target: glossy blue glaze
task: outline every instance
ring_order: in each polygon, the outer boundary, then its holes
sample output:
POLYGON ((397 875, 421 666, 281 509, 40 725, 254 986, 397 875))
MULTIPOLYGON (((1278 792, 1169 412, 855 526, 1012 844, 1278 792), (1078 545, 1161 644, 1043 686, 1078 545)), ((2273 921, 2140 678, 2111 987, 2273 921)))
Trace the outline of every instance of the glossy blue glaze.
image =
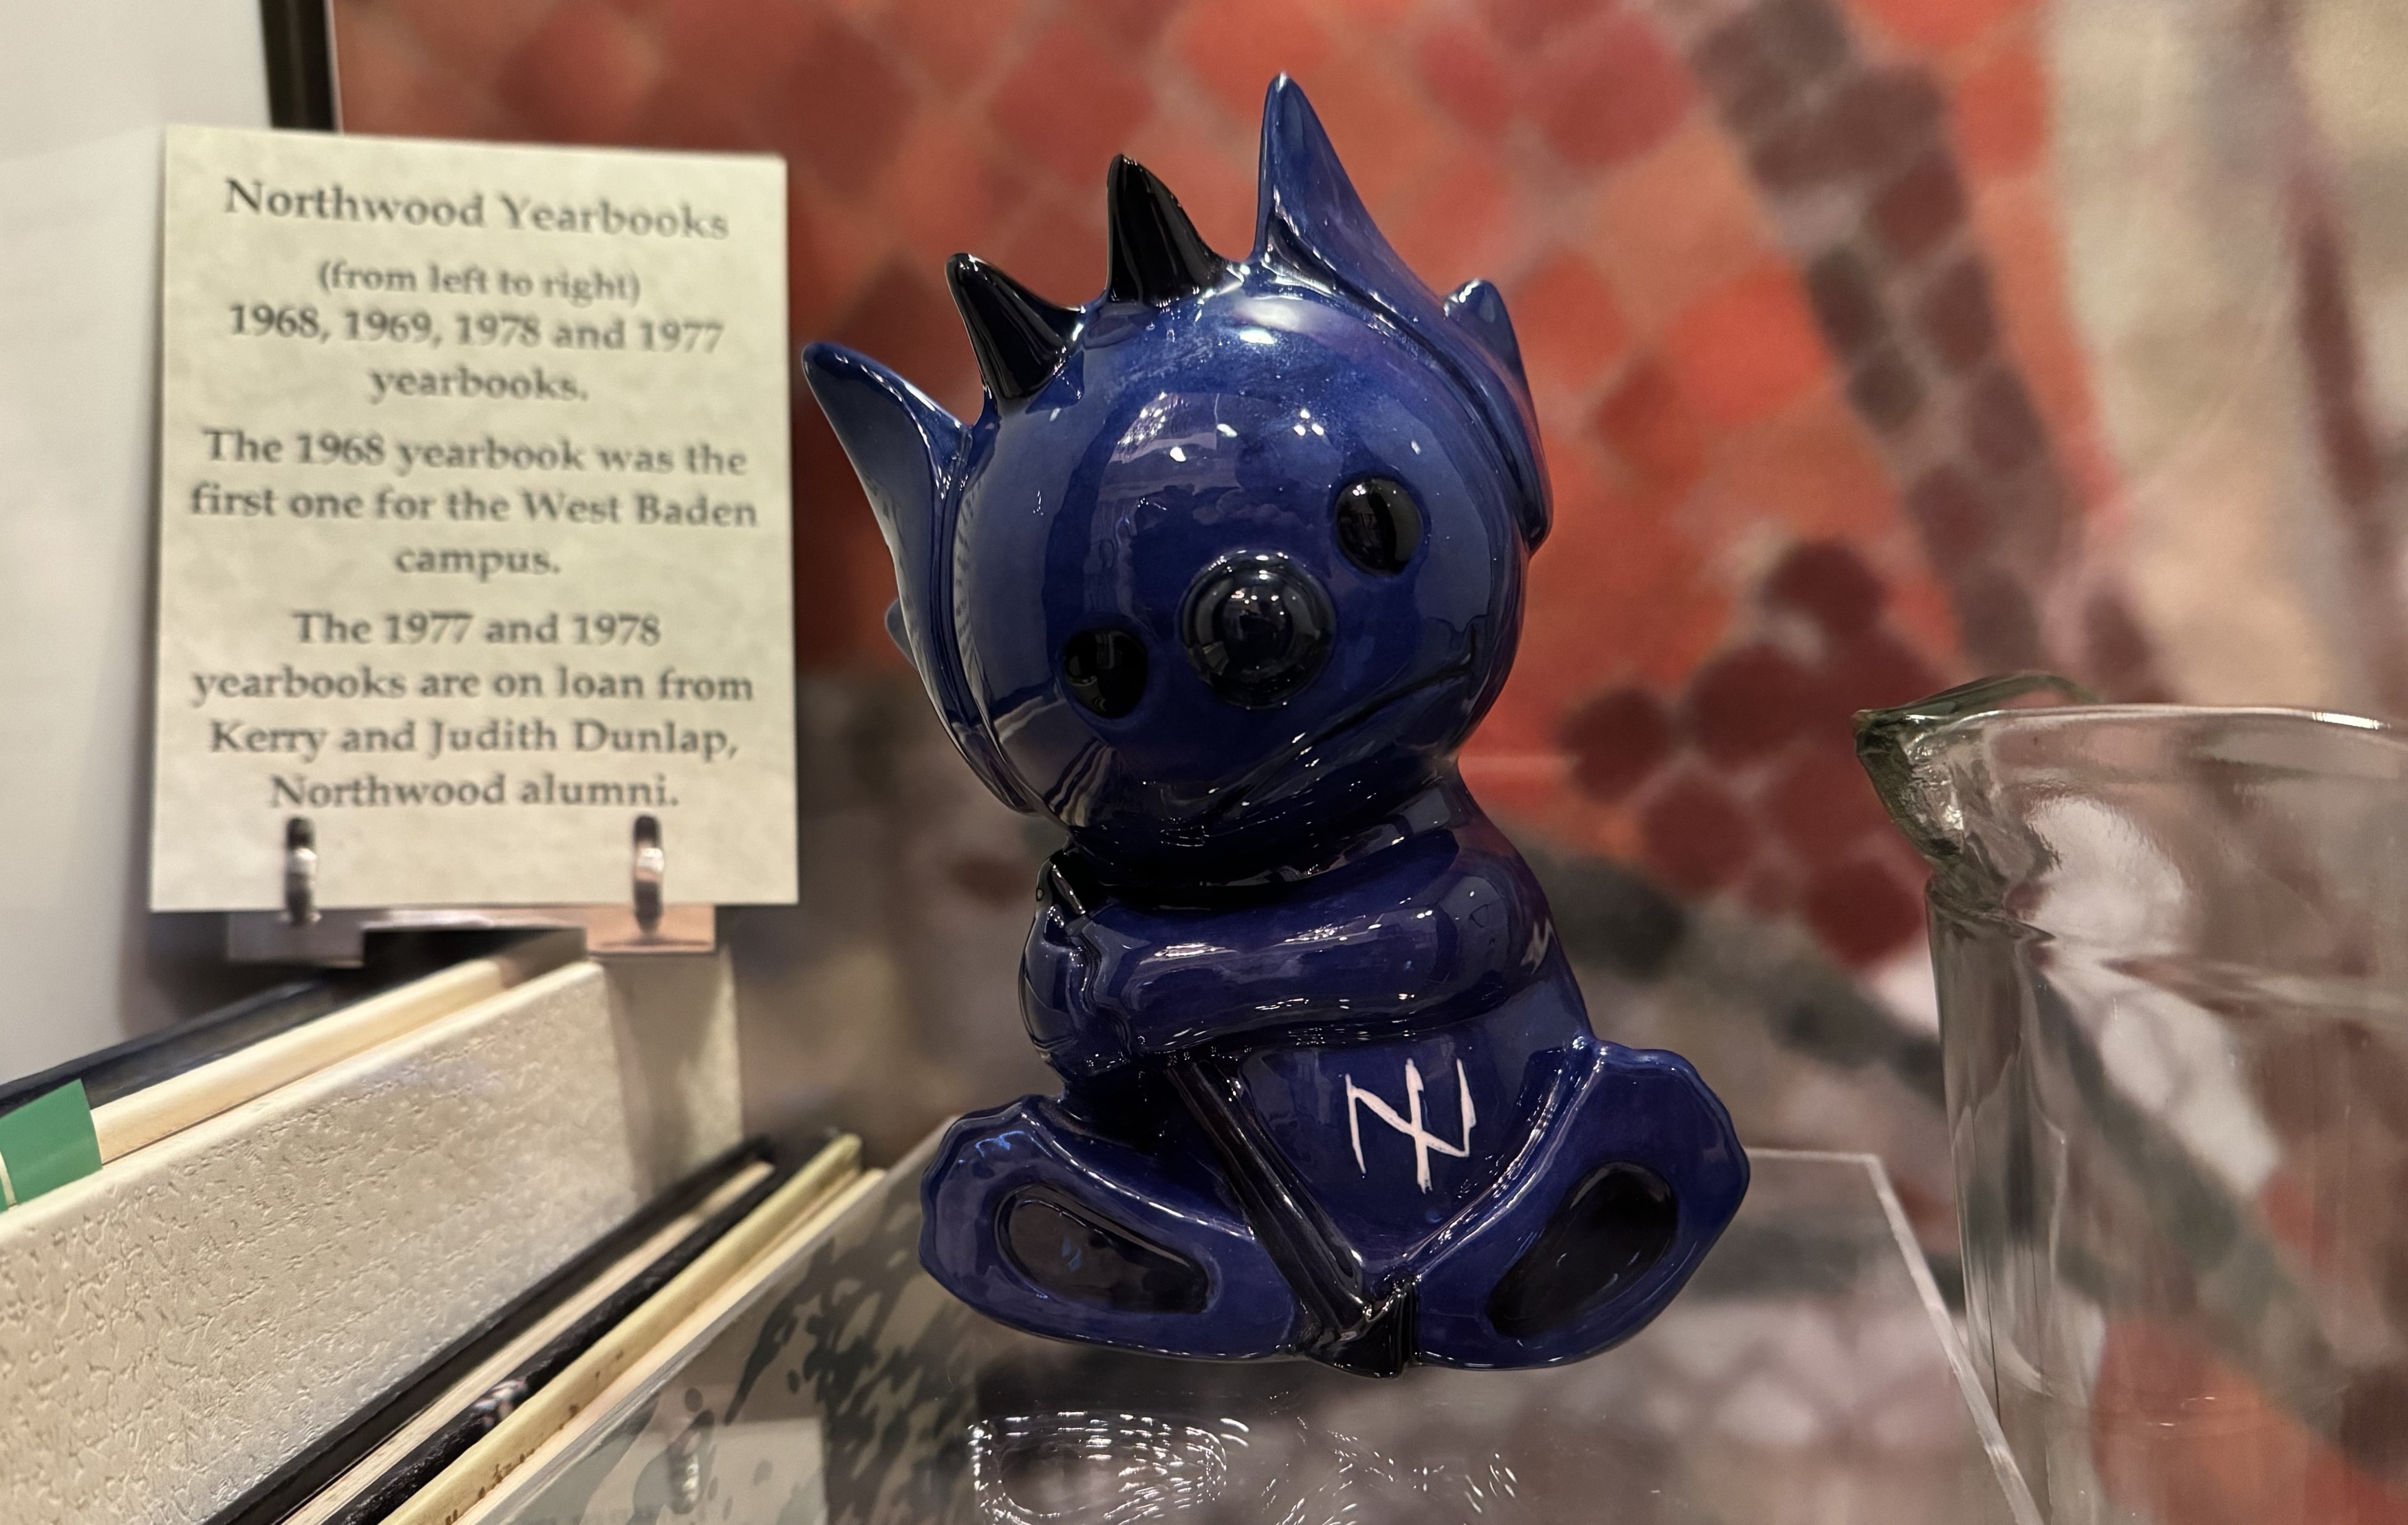
POLYGON ((956 1123, 927 1178, 924 1261, 944 1285, 998 1318, 1039 1333, 1197 1357, 1307 1356, 1381 1374, 1412 1361, 1512 1367, 1581 1358, 1635 1332, 1672 1296, 1736 1209, 1748 1172, 1723 1108, 1683 1060, 1597 1041, 1533 877, 1460 784, 1452 758, 1504 682, 1517 638, 1525 565, 1550 523, 1545 475, 1511 320, 1484 282, 1440 299, 1406 269, 1368 218, 1300 90, 1283 78, 1267 98, 1257 240, 1241 263, 1207 249, 1160 182, 1123 160, 1110 180, 1113 272, 1105 294, 1081 309, 1055 308, 966 256, 951 271, 990 395, 967 427, 875 361, 823 344, 806 349, 805 374, 862 477, 896 560, 899 599, 888 620, 966 759, 1001 799, 1059 821, 1069 840, 1045 871, 1021 974, 1027 1027, 1066 1089, 956 1123))

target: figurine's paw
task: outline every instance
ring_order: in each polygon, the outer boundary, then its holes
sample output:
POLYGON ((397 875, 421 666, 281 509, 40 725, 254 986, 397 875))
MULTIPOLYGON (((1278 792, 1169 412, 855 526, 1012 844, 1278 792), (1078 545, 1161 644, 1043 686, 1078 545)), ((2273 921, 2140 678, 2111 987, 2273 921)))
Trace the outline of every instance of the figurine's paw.
POLYGON ((1049 899, 1040 908, 1022 957, 1022 1001, 1025 1024, 1031 1038, 1055 1071, 1072 1078, 1095 1076, 1125 1064, 1131 1058, 1125 1022, 1098 1006, 1094 957, 1073 914, 1049 899))
POLYGON ((1732 1217, 1745 1190, 1749 1170, 1723 1106, 1685 1062, 1673 1055, 1600 1044, 1566 1105, 1492 1209, 1419 1277, 1418 1359, 1439 1364, 1486 1367, 1543 1365, 1579 1359, 1618 1343, 1644 1326, 1675 1296, 1732 1217))
POLYGON ((1054 1101, 1030 1097, 1005 1108, 964 1118, 950 1129, 923 1184, 922 1263, 940 1284, 990 1317, 1036 1333, 1178 1355, 1232 1358, 1276 1354, 1293 1348, 1297 1322, 1296 1296, 1219 1185, 1203 1141, 1182 1136, 1157 1152, 1140 1150, 1097 1134, 1054 1101))

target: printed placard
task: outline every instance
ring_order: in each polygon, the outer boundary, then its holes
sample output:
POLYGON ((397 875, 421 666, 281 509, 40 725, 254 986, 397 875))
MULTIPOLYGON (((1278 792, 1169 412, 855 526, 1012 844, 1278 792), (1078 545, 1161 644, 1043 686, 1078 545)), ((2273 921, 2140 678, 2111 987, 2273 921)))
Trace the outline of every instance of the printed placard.
POLYGON ((637 818, 658 821, 672 903, 790 903, 796 883, 783 164, 771 158, 539 149, 182 127, 170 131, 165 156, 160 553, 152 906, 166 910, 280 906, 288 821, 310 822, 320 905, 557 905, 624 901, 637 818))

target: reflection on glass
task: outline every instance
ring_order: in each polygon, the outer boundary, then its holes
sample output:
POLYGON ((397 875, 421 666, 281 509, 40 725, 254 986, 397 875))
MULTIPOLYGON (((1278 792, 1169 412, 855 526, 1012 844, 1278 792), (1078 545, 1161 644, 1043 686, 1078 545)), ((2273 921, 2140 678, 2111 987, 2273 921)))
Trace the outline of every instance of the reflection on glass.
MULTIPOLYGON (((970 1488, 981 1518, 997 1525, 1112 1525, 1173 1517, 1218 1501, 1229 1475, 1224 1438, 1212 1430, 1133 1413, 1065 1413, 980 1419, 968 1428, 970 1488)), ((1220 1423, 1241 1445, 1245 1426, 1232 1418, 1220 1423)))

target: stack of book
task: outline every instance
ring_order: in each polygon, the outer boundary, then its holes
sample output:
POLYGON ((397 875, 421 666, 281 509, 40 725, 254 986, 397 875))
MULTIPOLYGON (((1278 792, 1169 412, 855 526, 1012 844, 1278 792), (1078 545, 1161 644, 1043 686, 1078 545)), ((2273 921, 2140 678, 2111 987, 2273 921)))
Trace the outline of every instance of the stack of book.
POLYGON ((583 961, 572 934, 515 940, 458 961, 301 983, 0 1090, 0 1519, 19 1522, 450 1521, 622 1382, 641 1378, 649 1355, 743 1285, 745 1268, 821 1226, 866 1181, 851 1139, 795 1157, 740 1137, 732 999, 724 958, 583 961))

